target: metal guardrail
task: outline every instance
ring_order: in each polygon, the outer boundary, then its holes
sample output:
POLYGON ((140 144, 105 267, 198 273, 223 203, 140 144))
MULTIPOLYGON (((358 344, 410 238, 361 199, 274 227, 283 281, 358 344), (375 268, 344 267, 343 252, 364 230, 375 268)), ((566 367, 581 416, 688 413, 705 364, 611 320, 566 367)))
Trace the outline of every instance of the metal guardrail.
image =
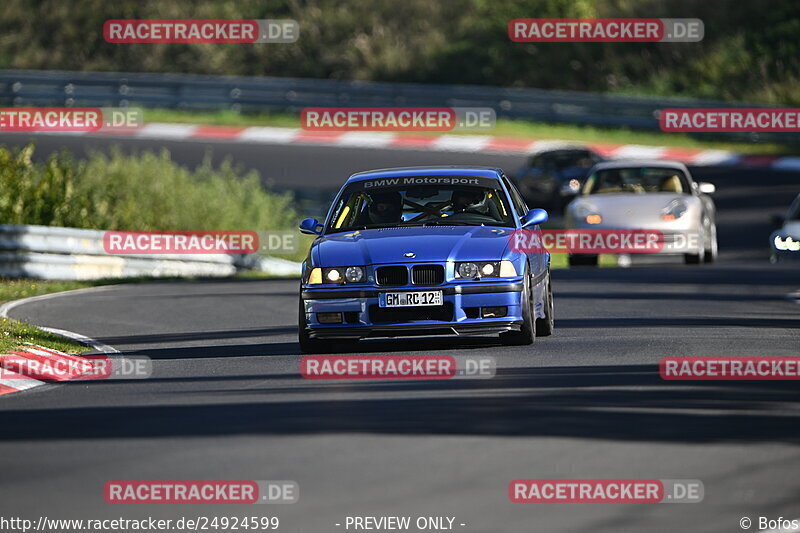
MULTIPOLYGON (((770 107, 756 104, 733 104, 729 102, 691 99, 639 97, 565 91, 478 86, 348 81, 295 78, 212 76, 173 74, 6 70, 0 72, 0 104, 8 106, 130 106, 200 110, 231 109, 243 112, 271 110, 293 112, 312 106, 411 106, 492 107, 499 117, 527 119, 549 123, 562 123, 647 130, 658 130, 658 111, 664 108, 770 107)), ((745 134, 713 134, 720 137, 788 142, 799 142, 796 134, 767 134, 757 137, 745 134)))
POLYGON ((107 253, 103 246, 104 231, 30 225, 0 225, 0 277, 75 280, 138 277, 230 276, 240 270, 259 270, 276 275, 291 275, 299 273, 299 265, 293 262, 269 257, 220 254, 176 254, 116 255, 107 253))

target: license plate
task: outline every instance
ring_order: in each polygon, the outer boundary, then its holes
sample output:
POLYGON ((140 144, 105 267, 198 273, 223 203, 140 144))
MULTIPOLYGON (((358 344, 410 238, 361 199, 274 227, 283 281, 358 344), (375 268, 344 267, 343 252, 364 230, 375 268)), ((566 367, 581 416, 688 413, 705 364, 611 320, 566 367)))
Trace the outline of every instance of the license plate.
POLYGON ((379 296, 379 307, 406 307, 429 306, 436 306, 443 305, 442 291, 427 291, 399 292, 381 293, 379 296))

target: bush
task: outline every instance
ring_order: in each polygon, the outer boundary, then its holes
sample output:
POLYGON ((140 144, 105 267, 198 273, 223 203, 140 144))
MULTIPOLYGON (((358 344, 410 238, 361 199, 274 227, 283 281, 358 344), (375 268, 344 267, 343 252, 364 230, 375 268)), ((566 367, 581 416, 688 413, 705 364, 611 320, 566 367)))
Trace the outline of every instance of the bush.
POLYGON ((92 153, 86 161, 76 162, 67 151, 51 156, 46 163, 34 163, 31 158, 35 147, 31 144, 16 151, 0 146, 0 222, 14 224, 33 224, 107 230, 143 231, 148 230, 267 230, 293 228, 298 218, 291 194, 279 194, 263 189, 256 171, 242 174, 227 161, 214 169, 208 156, 197 169, 189 170, 173 162, 168 151, 128 156, 114 149, 110 154, 92 153))

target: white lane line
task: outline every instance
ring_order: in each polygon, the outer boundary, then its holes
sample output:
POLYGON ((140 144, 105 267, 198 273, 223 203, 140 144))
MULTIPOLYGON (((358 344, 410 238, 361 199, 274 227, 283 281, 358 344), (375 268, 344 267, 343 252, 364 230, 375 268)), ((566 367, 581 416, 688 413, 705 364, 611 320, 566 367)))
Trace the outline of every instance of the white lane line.
POLYGON ((448 151, 467 152, 482 151, 490 142, 493 137, 487 136, 478 136, 444 135, 440 135, 430 146, 433 150, 448 151))
POLYGON ((612 157, 620 159, 661 159, 666 151, 666 147, 638 145, 622 145, 612 151, 612 157))
POLYGON ((237 141, 254 142, 283 144, 286 143, 292 143, 300 129, 268 127, 249 127, 244 130, 235 138, 237 141))
POLYGON ((742 156, 728 151, 720 150, 706 150, 694 156, 692 162, 697 165, 732 165, 738 163, 742 158, 742 156))
POLYGON ((194 125, 159 123, 151 123, 144 126, 135 132, 136 137, 151 138, 164 138, 168 139, 179 138, 186 138, 191 136, 198 127, 194 125))
POLYGON ((386 147, 395 139, 396 134, 388 132, 348 132, 341 135, 338 139, 336 144, 349 147, 386 147))

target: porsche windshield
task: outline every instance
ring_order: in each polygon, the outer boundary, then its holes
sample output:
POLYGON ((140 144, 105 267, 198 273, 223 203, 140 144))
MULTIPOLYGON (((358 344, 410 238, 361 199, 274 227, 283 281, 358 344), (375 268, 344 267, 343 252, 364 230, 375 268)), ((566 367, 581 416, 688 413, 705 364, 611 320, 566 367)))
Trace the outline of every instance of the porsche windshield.
POLYGON ((418 185, 374 188, 364 188, 363 182, 355 182, 346 188, 338 200, 326 232, 336 232, 385 227, 438 226, 498 226, 513 227, 511 210, 504 192, 499 188, 465 185, 418 185))
POLYGON ((687 179, 682 170, 662 167, 634 167, 632 168, 614 168, 598 170, 587 179, 583 189, 583 194, 628 193, 650 193, 657 192, 680 193, 690 193, 687 179))

